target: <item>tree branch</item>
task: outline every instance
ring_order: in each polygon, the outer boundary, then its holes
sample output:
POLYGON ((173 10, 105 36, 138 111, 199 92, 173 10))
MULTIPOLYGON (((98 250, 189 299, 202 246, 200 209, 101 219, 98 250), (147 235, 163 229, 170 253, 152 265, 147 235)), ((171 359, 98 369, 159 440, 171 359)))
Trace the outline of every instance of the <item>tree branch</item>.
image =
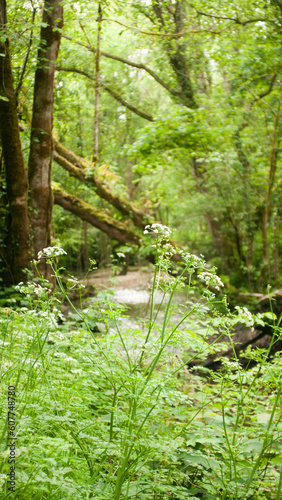
MULTIPOLYGON (((84 201, 64 191, 57 185, 53 183, 52 186, 54 197, 54 203, 77 216, 108 235, 110 238, 115 240, 122 244, 130 243, 139 246, 141 245, 143 238, 129 229, 126 224, 113 218, 84 201)), ((179 248, 173 242, 169 242, 174 246, 175 252, 171 257, 171 261, 177 263, 183 262, 183 258, 178 252, 179 248)), ((155 253, 153 248, 146 258, 151 262, 155 262, 155 253)))
MULTIPOLYGON (((194 97, 190 73, 190 66, 186 56, 186 44, 183 40, 172 44, 170 41, 166 42, 165 49, 169 59, 170 64, 175 74, 180 90, 178 94, 179 99, 181 100, 183 105, 189 108, 195 109, 198 107, 194 97)), ((184 25, 185 13, 183 4, 183 0, 181 0, 176 2, 174 16, 175 31, 176 33, 184 31, 184 25)), ((159 0, 157 0, 153 8, 158 19, 161 25, 163 25, 163 19, 161 6, 159 0)))
MULTIPOLYGON (((101 51, 101 56, 115 60, 127 65, 135 68, 144 70, 172 95, 179 97, 179 92, 173 89, 167 84, 152 70, 142 63, 136 63, 118 56, 101 51)), ((75 43, 85 48, 91 52, 96 53, 96 49, 88 45, 83 44, 83 43, 63 34, 62 37, 75 43)))
POLYGON ((172 34, 157 32, 149 32, 143 31, 135 27, 128 26, 116 20, 110 19, 109 18, 105 20, 107 21, 114 22, 126 28, 127 29, 133 30, 142 34, 150 36, 157 36, 162 37, 173 38, 181 36, 186 32, 183 29, 181 32, 177 33, 170 33, 172 34))
POLYGON ((137 4, 138 5, 134 5, 134 6, 138 12, 139 12, 144 15, 147 19, 149 19, 152 24, 155 25, 156 25, 156 23, 152 16, 144 9, 140 6, 137 4))
POLYGON ((162 10, 160 5, 159 0, 155 0, 155 2, 153 2, 153 10, 158 20, 160 25, 164 27, 165 25, 164 19, 162 14, 162 10))
POLYGON ((251 23, 262 22, 270 21, 266 18, 257 18, 243 21, 238 18, 235 18, 223 16, 219 16, 202 12, 197 9, 193 4, 189 4, 192 8, 196 10, 197 14, 200 15, 207 17, 221 20, 225 20, 232 21, 237 24, 244 26, 251 23))
POLYGON ((118 210, 124 215, 131 218, 134 224, 139 228, 143 230, 145 226, 153 221, 150 216, 141 210, 137 208, 127 200, 116 195, 99 179, 97 175, 88 168, 86 170, 86 164, 72 152, 68 150, 62 145, 58 141, 54 140, 55 152, 54 150, 53 157, 54 161, 67 171, 72 176, 83 182, 91 184, 95 187, 97 195, 106 201, 118 210))
POLYGON ((242 87, 243 88, 247 91, 254 97, 252 101, 250 103, 248 107, 247 112, 249 112, 254 104, 259 101, 263 101, 261 102, 266 105, 273 113, 274 115, 276 114, 272 107, 266 102, 262 100, 263 98, 269 94, 270 94, 273 89, 275 81, 277 77, 277 73, 275 73, 272 78, 270 82, 270 84, 267 90, 258 95, 256 95, 252 92, 248 88, 242 87))
MULTIPOLYGON (((128 103, 118 94, 110 88, 107 86, 102 83, 104 82, 100 82, 101 87, 107 92, 115 99, 124 106, 130 110, 134 113, 145 119, 149 121, 153 121, 153 117, 150 115, 140 110, 134 106, 128 103)), ((56 70, 58 71, 71 72, 83 75, 84 76, 93 81, 95 81, 95 77, 85 71, 74 68, 65 68, 60 66, 56 66, 56 70)))
POLYGON ((139 110, 134 106, 130 104, 123 100, 124 99, 113 91, 113 90, 106 86, 102 85, 102 86, 110 95, 124 106, 130 110, 134 113, 147 120, 152 122, 153 121, 153 117, 152 116, 148 114, 143 112, 144 111, 139 110))
POLYGON ((52 187, 54 195, 54 203, 69 211, 83 220, 107 234, 112 239, 116 240, 122 244, 131 243, 139 246, 141 241, 141 237, 129 229, 124 223, 113 218, 89 204, 73 195, 71 195, 62 190, 59 186, 52 184, 52 187))

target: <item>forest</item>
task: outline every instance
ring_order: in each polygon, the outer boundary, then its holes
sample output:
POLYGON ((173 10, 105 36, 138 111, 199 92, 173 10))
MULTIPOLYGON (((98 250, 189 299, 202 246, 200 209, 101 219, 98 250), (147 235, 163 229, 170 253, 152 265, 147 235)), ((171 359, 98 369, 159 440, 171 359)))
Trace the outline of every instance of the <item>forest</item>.
POLYGON ((281 139, 282 0, 76 0, 0 0, 0 500, 75 500, 282 500, 282 282, 282 200, 281 139))

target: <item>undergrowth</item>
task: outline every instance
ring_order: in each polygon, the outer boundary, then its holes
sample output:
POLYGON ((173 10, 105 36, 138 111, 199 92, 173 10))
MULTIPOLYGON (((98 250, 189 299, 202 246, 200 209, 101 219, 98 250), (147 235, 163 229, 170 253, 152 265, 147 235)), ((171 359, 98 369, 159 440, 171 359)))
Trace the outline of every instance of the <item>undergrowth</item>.
MULTIPOLYGON (((257 361, 255 367, 249 370, 243 369, 236 358, 224 360, 223 369, 216 373, 206 370, 196 373, 186 367, 192 359, 202 359, 219 348, 223 335, 227 335, 232 343, 233 326, 239 322, 252 327, 253 317, 246 309, 238 308, 234 315, 229 312, 224 299, 225 314, 219 313, 216 304, 219 300, 209 289, 218 290, 221 284, 214 271, 209 269, 201 258, 183 253, 182 272, 172 276, 167 228, 155 225, 147 230, 154 235, 157 259, 151 293, 151 306, 148 321, 135 331, 125 330, 120 320, 125 313, 110 295, 102 294, 86 308, 75 308, 68 297, 68 290, 82 285, 72 279, 64 285, 55 258, 60 249, 46 249, 44 256, 49 260, 58 283, 58 293, 51 295, 46 283, 34 281, 18 287, 24 301, 19 309, 2 309, 0 321, 1 359, 1 498, 22 500, 65 499, 125 500, 240 499, 279 499, 281 494, 282 433, 281 412, 281 354, 269 360, 269 350, 249 350, 246 356, 257 361), (9 490, 8 387, 15 387, 16 401, 16 485, 14 491, 9 490), (60 303, 67 299, 74 310, 73 319, 65 320, 60 311, 60 303), (178 289, 187 290, 187 298, 180 306, 173 300, 178 289), (154 299, 157 289, 163 292, 162 305, 154 305, 154 299), (201 296, 193 294, 195 284, 200 281, 204 284, 201 296), (93 326, 96 322, 105 324, 103 333, 94 332, 93 326), (216 341, 208 341, 216 332, 216 341)), ((280 335, 279 320, 271 343, 276 342, 280 335)))

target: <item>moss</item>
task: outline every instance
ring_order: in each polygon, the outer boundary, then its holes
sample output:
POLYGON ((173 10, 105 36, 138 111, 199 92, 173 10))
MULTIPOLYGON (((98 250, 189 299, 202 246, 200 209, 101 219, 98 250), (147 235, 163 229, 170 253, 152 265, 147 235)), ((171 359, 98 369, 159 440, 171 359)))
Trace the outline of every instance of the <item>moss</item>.
POLYGON ((74 213, 84 220, 86 220, 94 226, 105 232, 111 237, 120 241, 129 242, 139 244, 141 237, 129 229, 124 223, 113 218, 84 201, 64 191, 57 185, 53 183, 53 191, 55 195, 55 203, 59 204, 64 208, 74 213), (117 232, 120 232, 120 238, 117 238, 117 232), (92 223, 91 221, 91 217, 93 217, 92 223))

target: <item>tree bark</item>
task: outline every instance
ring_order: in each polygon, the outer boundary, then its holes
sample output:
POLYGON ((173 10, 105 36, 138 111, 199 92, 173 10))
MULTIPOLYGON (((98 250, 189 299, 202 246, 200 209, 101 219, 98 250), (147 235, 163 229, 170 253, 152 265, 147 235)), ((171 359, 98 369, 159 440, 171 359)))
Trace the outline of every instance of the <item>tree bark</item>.
MULTIPOLYGON (((51 184, 52 147, 53 97, 55 66, 61 38, 60 30, 63 25, 63 8, 59 0, 44 0, 43 23, 41 30, 41 38, 38 56, 34 87, 33 111, 29 163, 29 176, 30 196, 32 212, 31 216, 33 235, 33 251, 35 258, 39 251, 51 244, 51 223, 53 202, 51 184)), ((47 276, 48 272, 46 262, 42 261, 39 265, 39 270, 43 276, 47 276)))
POLYGON ((107 234, 110 238, 115 240, 122 244, 131 243, 139 246, 141 241, 141 237, 132 231, 122 222, 112 218, 103 212, 97 209, 91 205, 76 197, 67 193, 57 186, 53 184, 54 200, 55 204, 59 205, 63 208, 78 216, 83 220, 107 234))
MULTIPOLYGON (((178 42, 176 39, 173 44, 169 41, 164 41, 164 46, 167 53, 170 65, 174 72, 178 83, 179 88, 178 97, 183 105, 189 108, 196 109, 198 106, 195 100, 192 85, 189 68, 189 64, 185 53, 186 51, 186 45, 184 41, 178 42)), ((183 0, 178 0, 175 4, 175 9, 173 15, 173 21, 175 28, 175 34, 184 32, 184 20, 185 16, 183 0)), ((160 25, 160 26, 165 27, 164 17, 162 11, 162 7, 160 2, 156 0, 153 6, 153 9, 160 25)))
POLYGON ((279 261, 279 214, 279 206, 278 206, 275 212, 274 217, 274 237, 273 248, 274 270, 274 279, 276 288, 279 289, 280 285, 279 261))
POLYGON ((97 47, 95 61, 95 94, 94 117, 94 133, 93 137, 94 141, 93 148, 93 163, 97 163, 99 158, 99 107, 100 85, 100 54, 101 34, 102 12, 101 2, 99 2, 98 7, 97 30, 98 30, 97 37, 97 47))
MULTIPOLYGON (((0 128, 3 158, 4 158, 7 195, 8 203, 8 223, 6 245, 1 253, 4 258, 4 270, 3 277, 6 285, 24 280, 23 270, 29 265, 29 225, 27 195, 27 190, 28 186, 21 145, 17 112, 17 107, 12 72, 8 37, 5 42, 1 41, 0 46, 1 63, 0 66, 0 128)), ((7 18, 6 9, 6 0, 0 0, 0 25, 3 35, 6 31, 7 18)))
POLYGON ((278 125, 280 116, 281 96, 275 116, 274 127, 272 138, 271 148, 270 152, 269 165, 268 186, 265 198, 265 202, 263 215, 262 220, 262 232, 263 254, 263 261, 262 276, 267 272, 268 283, 271 284, 272 275, 269 246, 268 237, 268 226, 271 215, 272 208, 271 199, 276 171, 277 167, 277 162, 278 150, 280 138, 278 135, 278 125))

